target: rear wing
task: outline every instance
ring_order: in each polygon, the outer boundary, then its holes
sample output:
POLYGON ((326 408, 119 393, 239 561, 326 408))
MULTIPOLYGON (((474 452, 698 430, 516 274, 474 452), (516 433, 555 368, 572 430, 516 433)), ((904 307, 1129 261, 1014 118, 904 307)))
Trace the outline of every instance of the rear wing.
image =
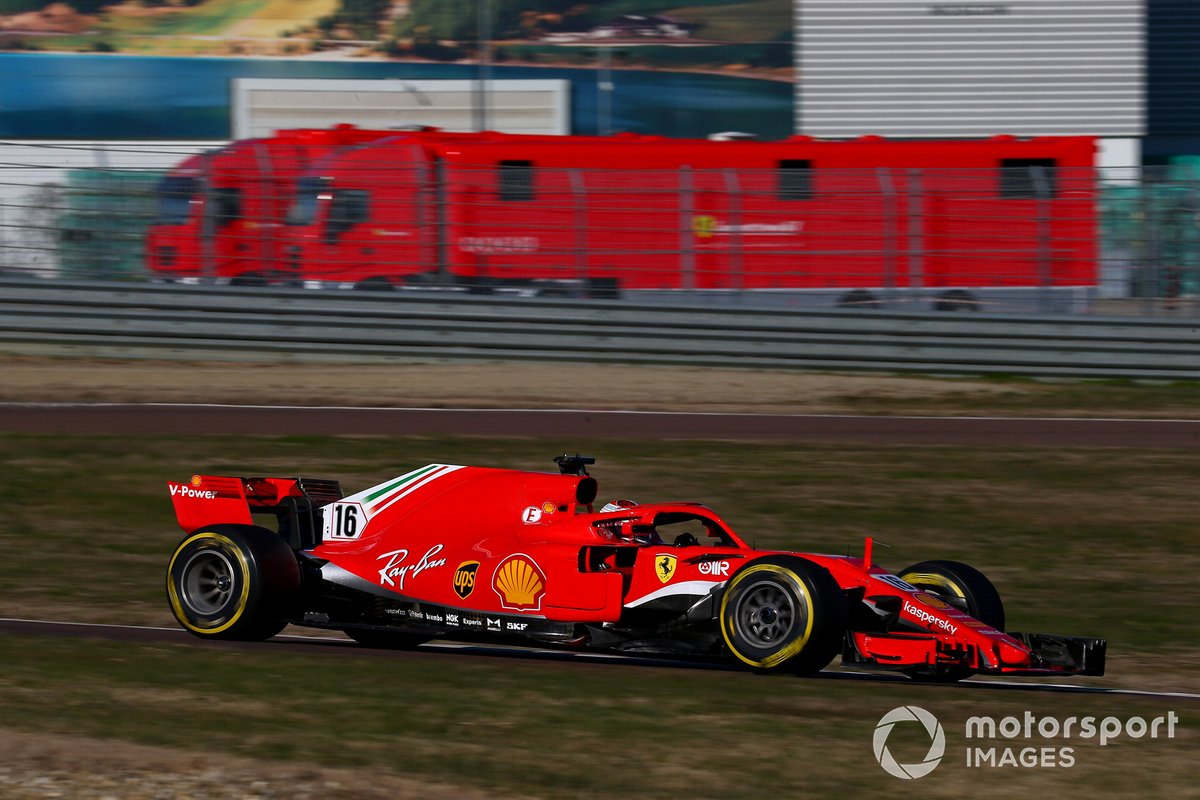
POLYGON ((334 480, 313 478, 272 478, 193 475, 188 483, 167 482, 177 521, 185 533, 192 533, 203 527, 219 524, 253 524, 253 514, 270 514, 276 516, 278 532, 294 550, 311 549, 321 542, 320 509, 344 496, 340 483, 334 480))

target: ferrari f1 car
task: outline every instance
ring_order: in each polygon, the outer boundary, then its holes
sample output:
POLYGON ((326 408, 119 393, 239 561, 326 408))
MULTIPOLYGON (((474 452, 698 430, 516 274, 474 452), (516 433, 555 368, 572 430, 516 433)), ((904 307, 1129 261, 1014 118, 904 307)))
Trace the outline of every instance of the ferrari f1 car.
POLYGON ((340 630, 369 647, 411 647, 437 637, 648 653, 732 658, 761 671, 812 672, 824 667, 840 654, 844 665, 900 671, 918 679, 952 681, 977 673, 1016 675, 1103 675, 1106 643, 1100 639, 1004 631, 1003 601, 987 577, 963 562, 924 561, 892 573, 874 564, 869 537, 861 557, 754 549, 711 509, 697 503, 612 503, 596 511, 597 481, 587 474, 588 457, 560 456, 558 474, 438 464, 428 465, 347 496, 335 480, 194 475, 188 483, 168 483, 178 522, 186 533, 169 560, 166 585, 170 608, 181 625, 201 638, 267 639, 291 624, 340 630), (253 524, 254 513, 274 518, 271 529, 253 524))

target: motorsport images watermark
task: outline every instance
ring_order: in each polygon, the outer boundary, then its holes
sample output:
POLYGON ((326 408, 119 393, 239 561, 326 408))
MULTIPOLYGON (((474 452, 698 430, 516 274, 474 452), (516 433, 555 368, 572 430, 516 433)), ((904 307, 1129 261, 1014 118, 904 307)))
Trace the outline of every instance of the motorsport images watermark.
MULTIPOLYGON (((1076 764, 1075 747, 1061 743, 1079 740, 1095 740, 1102 747, 1119 738, 1142 739, 1174 738, 1179 716, 1173 711, 1148 719, 1137 715, 1123 719, 1113 716, 1100 718, 1093 716, 1039 717, 1026 710, 1022 716, 1006 716, 999 719, 987 716, 973 716, 967 719, 963 731, 962 763, 969 768, 1013 767, 1018 768, 1070 768, 1076 764), (1002 743, 1020 738, 1027 741, 1039 738, 1051 742, 1041 746, 1010 746, 1002 743)), ((917 706, 900 706, 886 713, 878 722, 873 735, 873 749, 876 760, 888 774, 907 780, 921 778, 934 770, 946 755, 947 745, 945 731, 933 713, 917 706), (928 750, 920 760, 900 763, 887 745, 895 727, 914 722, 928 737, 928 750)))

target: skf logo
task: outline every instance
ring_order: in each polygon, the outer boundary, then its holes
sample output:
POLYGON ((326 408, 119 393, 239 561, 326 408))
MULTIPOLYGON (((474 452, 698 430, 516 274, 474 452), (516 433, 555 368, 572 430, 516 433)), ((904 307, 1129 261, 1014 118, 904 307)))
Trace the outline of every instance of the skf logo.
POLYGON ((669 582, 675 574, 677 566, 677 557, 672 554, 660 554, 655 556, 655 573, 661 583, 665 584, 669 582))
POLYGON ((453 578, 453 589, 460 598, 465 599, 471 595, 475 587, 476 574, 480 564, 478 561, 468 561, 460 564, 455 571, 453 578))
POLYGON ((522 554, 515 554, 502 561, 498 566, 493 576, 492 587, 499 597, 503 608, 520 611, 536 611, 540 609, 542 598, 545 594, 546 578, 539 566, 530 558, 522 554))

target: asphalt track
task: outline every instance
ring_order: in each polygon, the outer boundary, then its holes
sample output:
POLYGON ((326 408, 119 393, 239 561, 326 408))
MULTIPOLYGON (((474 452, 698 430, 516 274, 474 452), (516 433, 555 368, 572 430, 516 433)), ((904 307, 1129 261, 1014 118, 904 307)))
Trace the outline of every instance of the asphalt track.
POLYGON ((1092 447, 1135 448, 1200 448, 1200 420, 1171 419, 1163 420, 1067 418, 870 416, 612 411, 543 409, 475 409, 255 406, 199 404, 0 404, 0 430, 42 434, 200 434, 447 435, 541 437, 568 439, 644 438, 649 439, 766 441, 784 443, 911 445, 1092 447))
MULTIPOLYGON (((352 655, 358 657, 424 660, 431 663, 464 658, 497 662, 512 661, 569 663, 585 669, 619 669, 642 668, 722 671, 750 676, 749 672, 737 666, 716 662, 511 646, 440 641, 423 645, 413 650, 389 650, 365 647, 344 639, 283 634, 267 642, 202 641, 178 628, 83 623, 59 621, 0 618, 0 635, 40 636, 93 639, 140 644, 169 643, 205 648, 341 657, 352 655)), ((860 681, 868 683, 901 683, 923 689, 972 689, 1017 692, 1135 696, 1200 702, 1200 694, 1181 692, 1160 692, 1092 686, 1084 684, 1067 684, 995 679, 969 679, 956 684, 932 684, 914 683, 903 676, 836 669, 828 669, 804 679, 813 680, 860 681)))

